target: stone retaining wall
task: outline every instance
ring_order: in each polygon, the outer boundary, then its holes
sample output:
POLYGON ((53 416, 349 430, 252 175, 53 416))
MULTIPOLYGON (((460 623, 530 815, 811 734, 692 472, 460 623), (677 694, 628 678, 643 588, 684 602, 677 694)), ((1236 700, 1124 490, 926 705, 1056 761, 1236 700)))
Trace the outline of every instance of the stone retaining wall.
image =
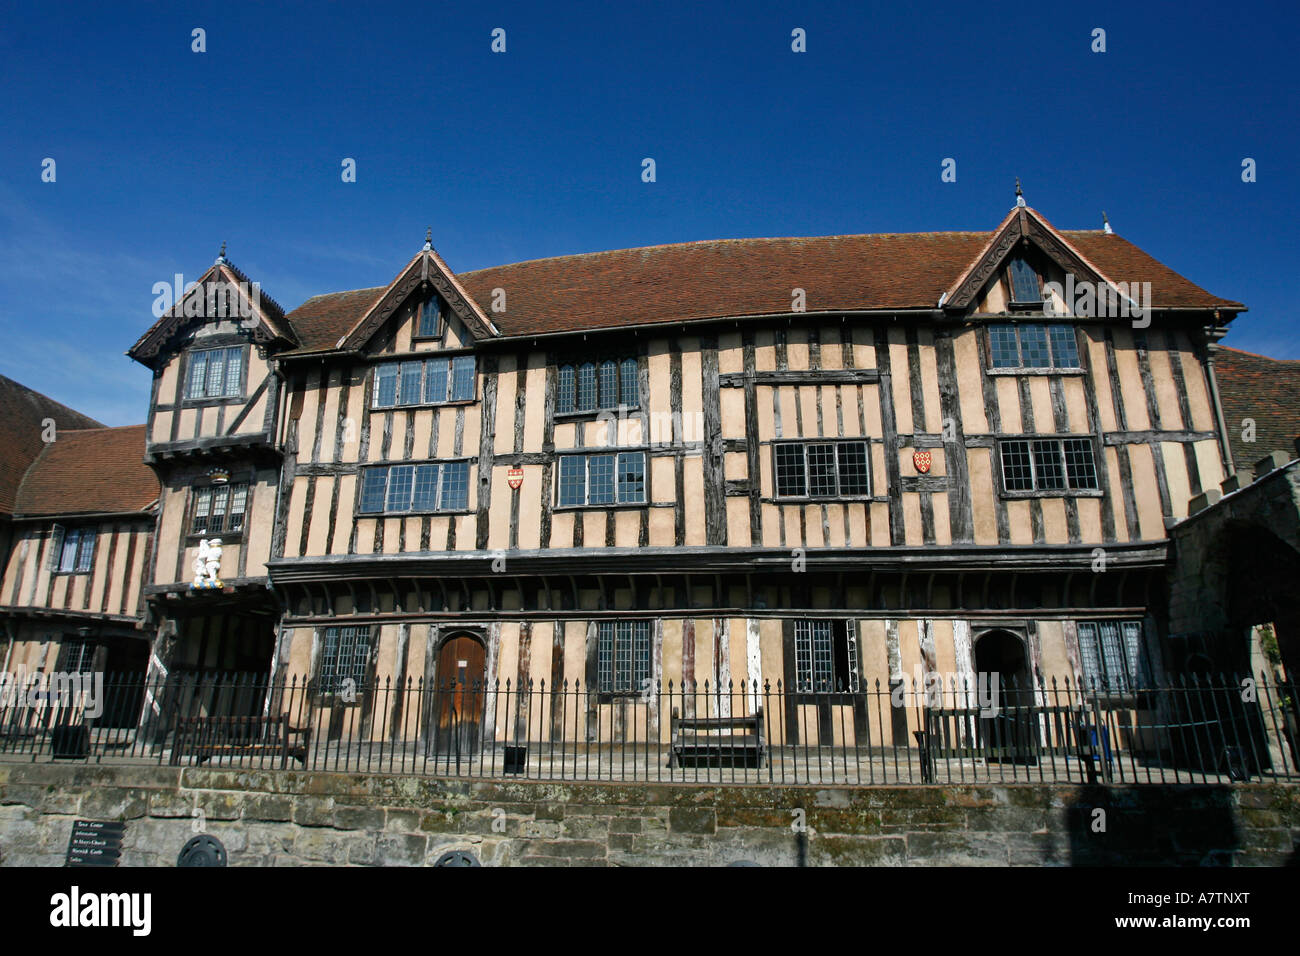
POLYGON ((0 763, 0 865, 62 865, 74 818, 127 822, 122 866, 173 865, 183 844, 199 831, 223 841, 232 865, 425 865, 451 850, 468 850, 486 865, 723 865, 744 861, 766 865, 930 865, 1211 864, 1282 865, 1300 858, 1300 789, 1278 785, 1094 787, 1016 785, 877 788, 737 787, 476 781, 303 772, 0 763))

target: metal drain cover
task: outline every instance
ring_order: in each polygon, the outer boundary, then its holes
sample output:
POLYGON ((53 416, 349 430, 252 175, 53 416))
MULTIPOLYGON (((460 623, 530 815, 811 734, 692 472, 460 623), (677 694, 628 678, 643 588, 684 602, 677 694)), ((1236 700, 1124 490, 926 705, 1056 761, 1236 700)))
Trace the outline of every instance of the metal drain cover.
POLYGON ((221 842, 211 836, 201 835, 193 838, 186 843, 178 856, 177 867, 223 867, 227 865, 227 853, 221 842))
POLYGON ((438 867, 480 867, 480 863, 474 855, 465 851, 451 851, 441 855, 434 865, 438 867))

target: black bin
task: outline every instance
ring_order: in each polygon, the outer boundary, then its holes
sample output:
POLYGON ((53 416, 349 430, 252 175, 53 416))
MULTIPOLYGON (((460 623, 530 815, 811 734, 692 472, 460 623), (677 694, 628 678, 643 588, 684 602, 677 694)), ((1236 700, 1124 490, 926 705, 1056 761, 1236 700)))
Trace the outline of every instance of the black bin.
POLYGON ((51 738, 52 758, 57 759, 86 759, 90 753, 90 742, 88 729, 85 724, 56 725, 51 732, 51 738))

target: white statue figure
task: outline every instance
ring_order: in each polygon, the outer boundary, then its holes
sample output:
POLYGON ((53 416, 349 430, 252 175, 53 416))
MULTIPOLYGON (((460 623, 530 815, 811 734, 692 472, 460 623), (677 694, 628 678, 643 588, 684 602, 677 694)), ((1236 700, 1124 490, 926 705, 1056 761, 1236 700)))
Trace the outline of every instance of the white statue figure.
POLYGON ((192 584, 192 588, 207 588, 220 587, 220 566, 222 553, 221 538, 201 539, 193 566, 195 576, 192 584))

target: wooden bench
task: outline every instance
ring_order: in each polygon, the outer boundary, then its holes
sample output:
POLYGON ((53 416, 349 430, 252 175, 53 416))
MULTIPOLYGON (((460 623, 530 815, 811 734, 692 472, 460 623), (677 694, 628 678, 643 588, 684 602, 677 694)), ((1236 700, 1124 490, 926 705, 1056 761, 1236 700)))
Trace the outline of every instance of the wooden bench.
POLYGON ((672 712, 669 766, 744 767, 758 768, 763 766, 766 755, 762 706, 752 715, 742 717, 682 718, 675 707, 672 712))
POLYGON ((199 764, 216 756, 279 756, 281 769, 287 767, 289 757, 296 758, 305 768, 311 730, 290 727, 288 714, 270 716, 208 717, 177 718, 170 763, 175 766, 186 756, 194 757, 199 764))
POLYGON ((996 717, 989 719, 979 707, 925 708, 922 729, 912 731, 920 761, 922 783, 938 782, 938 760, 977 760, 1034 764, 1043 756, 1067 752, 1040 739, 1039 719, 1070 714, 1067 708, 1028 706, 999 706, 996 717))

